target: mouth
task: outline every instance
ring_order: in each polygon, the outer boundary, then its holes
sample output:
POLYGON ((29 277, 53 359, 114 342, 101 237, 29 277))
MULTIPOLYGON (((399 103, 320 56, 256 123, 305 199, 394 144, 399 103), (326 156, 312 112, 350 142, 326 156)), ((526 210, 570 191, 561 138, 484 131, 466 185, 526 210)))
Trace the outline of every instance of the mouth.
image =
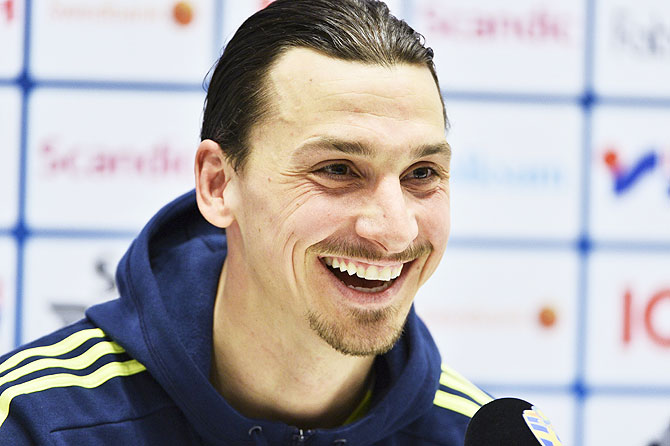
POLYGON ((385 264, 371 264, 338 257, 322 257, 321 260, 330 272, 345 285, 349 288, 364 293, 380 293, 391 287, 396 280, 401 274, 405 264, 401 263, 385 264))

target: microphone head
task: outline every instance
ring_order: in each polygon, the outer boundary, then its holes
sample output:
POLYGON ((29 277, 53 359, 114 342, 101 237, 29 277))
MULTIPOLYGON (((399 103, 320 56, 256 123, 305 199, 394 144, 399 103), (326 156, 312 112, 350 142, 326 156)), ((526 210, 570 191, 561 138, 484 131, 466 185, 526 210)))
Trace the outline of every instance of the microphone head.
POLYGON ((475 414, 468 425, 466 433, 464 446, 562 446, 561 442, 547 418, 533 405, 525 401, 514 398, 502 398, 491 401, 480 408, 475 414))

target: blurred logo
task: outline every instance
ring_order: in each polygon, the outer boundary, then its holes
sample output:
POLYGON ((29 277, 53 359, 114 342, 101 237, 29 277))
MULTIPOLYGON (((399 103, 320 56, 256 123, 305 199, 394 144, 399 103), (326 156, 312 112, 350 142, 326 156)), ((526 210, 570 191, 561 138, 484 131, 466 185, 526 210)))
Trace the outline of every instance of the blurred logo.
POLYGON ((39 146, 38 154, 43 167, 42 171, 48 176, 63 175, 74 177, 95 177, 108 178, 117 176, 134 177, 154 177, 191 176, 191 152, 187 150, 178 150, 166 142, 158 142, 148 147, 114 146, 104 144, 76 143, 63 143, 56 137, 47 137, 39 146))
MULTIPOLYGON (((108 255, 101 255, 95 259, 93 266, 93 272, 95 273, 96 281, 99 285, 98 290, 91 293, 91 298, 98 296, 100 300, 116 297, 116 285, 113 273, 113 264, 108 255)), ((52 301, 50 307, 63 325, 68 325, 84 317, 85 311, 88 305, 74 302, 70 299, 62 300, 52 301)))
POLYGON ((422 317, 432 326, 453 327, 484 327, 488 329, 515 329, 519 327, 527 327, 531 324, 543 330, 551 330, 556 328, 559 323, 558 311, 554 305, 545 304, 540 306, 535 311, 525 308, 507 308, 503 309, 485 308, 449 308, 445 307, 439 308, 432 308, 428 311, 422 313, 422 317))
POLYGON ((663 19, 662 15, 650 11, 644 18, 636 17, 637 9, 618 9, 613 12, 612 29, 612 39, 614 47, 633 55, 660 58, 670 57, 670 18, 663 19))
POLYGON ((533 434, 543 446, 563 446, 558 436, 554 430, 548 418, 535 406, 530 409, 524 410, 523 414, 523 418, 533 434))
POLYGON ((55 20, 84 21, 136 23, 160 22, 167 19, 180 26, 185 26, 191 24, 195 15, 193 5, 186 1, 180 1, 171 5, 166 2, 156 2, 152 5, 148 5, 144 2, 137 2, 120 4, 114 1, 93 2, 67 0, 49 2, 49 17, 55 20))
POLYGON ((642 334, 646 336, 652 343, 660 347, 666 348, 670 348, 670 288, 657 291, 645 301, 637 302, 634 301, 633 292, 629 289, 626 290, 623 297, 623 321, 622 336, 623 343, 626 347, 631 344, 634 335, 640 333, 640 325, 643 329, 642 334), (666 304, 665 312, 661 305, 666 304))
POLYGON ((664 168, 665 163, 670 167, 670 157, 665 157, 659 147, 651 147, 646 150, 634 160, 627 165, 622 162, 619 155, 619 150, 615 147, 610 146, 604 150, 603 160, 612 177, 613 183, 613 190, 616 195, 622 195, 628 192, 644 178, 656 172, 661 173, 664 181, 665 193, 670 195, 670 172, 663 172, 670 169, 664 168))
POLYGON ((173 9, 173 15, 175 22, 181 25, 188 25, 193 19, 193 8, 189 2, 181 1, 176 3, 173 9))
POLYGON ((473 184, 483 187, 498 187, 502 185, 514 188, 538 191, 557 190, 564 184, 564 174, 561 168, 549 162, 536 162, 520 158, 512 160, 508 158, 496 158, 488 154, 484 156, 471 152, 462 159, 454 157, 454 183, 473 184))
POLYGON ((539 309, 538 315, 538 321, 541 327, 549 329, 555 326, 558 318, 556 310, 551 306, 544 306, 539 309))
POLYGON ((571 44, 576 43, 575 35, 578 23, 570 14, 540 9, 518 12, 496 10, 492 11, 438 8, 433 4, 418 11, 424 20, 423 26, 432 33, 447 38, 458 38, 466 40, 485 41, 497 41, 495 40, 542 43, 571 44))
POLYGON ((3 21, 7 23, 12 22, 15 17, 15 0, 0 0, 0 19, 0 23, 3 21))

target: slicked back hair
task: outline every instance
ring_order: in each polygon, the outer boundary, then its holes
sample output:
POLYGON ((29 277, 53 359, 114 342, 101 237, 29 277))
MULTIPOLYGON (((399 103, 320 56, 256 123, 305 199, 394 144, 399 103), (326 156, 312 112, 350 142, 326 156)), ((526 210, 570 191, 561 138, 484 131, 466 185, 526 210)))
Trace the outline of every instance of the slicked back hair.
MULTIPOLYGON (((311 49, 337 59, 391 67, 402 63, 428 67, 431 73, 442 101, 431 48, 425 46, 423 36, 416 32, 405 22, 394 17, 383 2, 370 0, 277 0, 246 20, 227 44, 214 70, 208 89, 201 132, 201 139, 211 139, 221 146, 236 171, 243 168, 249 152, 248 139, 252 126, 260 122, 271 106, 266 77, 279 56, 289 49, 299 47, 311 49)), ((442 102, 445 128, 448 123, 442 102)))

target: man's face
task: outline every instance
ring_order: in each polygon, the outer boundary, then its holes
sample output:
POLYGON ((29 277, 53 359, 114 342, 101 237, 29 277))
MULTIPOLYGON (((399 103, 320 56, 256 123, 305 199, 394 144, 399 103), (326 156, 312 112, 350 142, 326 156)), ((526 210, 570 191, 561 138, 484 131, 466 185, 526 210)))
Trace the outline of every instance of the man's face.
POLYGON ((236 178, 235 222, 228 229, 230 263, 235 279, 252 298, 258 317, 283 340, 288 336, 304 340, 318 336, 340 352, 356 355, 378 354, 391 348, 399 336, 416 292, 436 268, 445 248, 449 230, 449 147, 446 142, 440 96, 428 68, 410 65, 388 67, 337 60, 305 48, 287 50, 269 72, 270 115, 251 129, 250 155, 242 172, 236 178))

